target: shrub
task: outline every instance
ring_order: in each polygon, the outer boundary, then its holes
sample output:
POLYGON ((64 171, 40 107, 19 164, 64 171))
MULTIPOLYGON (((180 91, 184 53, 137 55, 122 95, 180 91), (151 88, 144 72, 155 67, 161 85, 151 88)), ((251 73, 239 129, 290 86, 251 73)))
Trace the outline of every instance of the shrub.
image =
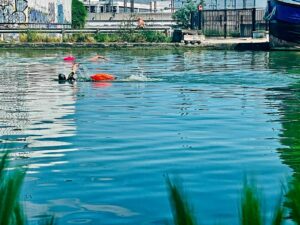
POLYGON ((77 29, 84 28, 87 16, 88 15, 87 10, 82 2, 78 0, 72 0, 72 28, 77 29))
POLYGON ((165 33, 154 31, 143 31, 143 36, 144 36, 146 41, 149 42, 170 42, 171 40, 172 39, 164 34, 165 33))
POLYGON ((97 42, 117 42, 121 40, 121 38, 119 34, 113 34, 115 33, 110 34, 104 33, 106 34, 99 33, 94 36, 96 37, 94 37, 97 42))
MULTIPOLYGON (((173 18, 176 20, 178 25, 183 28, 189 28, 190 26, 190 21, 191 15, 193 12, 197 12, 197 5, 194 1, 190 0, 187 0, 182 6, 182 7, 173 14, 173 18)), ((204 2, 204 1, 200 1, 202 5, 204 2)))
POLYGON ((141 31, 135 32, 131 30, 126 31, 121 31, 118 33, 105 34, 99 33, 95 35, 95 40, 98 42, 121 42, 119 41, 126 42, 170 42, 172 38, 167 37, 164 33, 160 32, 152 31, 141 31))
POLYGON ((22 42, 47 42, 51 43, 55 42, 61 42, 61 38, 53 35, 41 34, 34 32, 33 32, 30 31, 25 34, 20 34, 19 37, 19 41, 22 42))
POLYGON ((89 34, 85 34, 79 33, 81 34, 74 34, 70 36, 69 36, 66 38, 64 38, 64 41, 76 42, 80 42, 93 43, 95 42, 94 36, 89 34))

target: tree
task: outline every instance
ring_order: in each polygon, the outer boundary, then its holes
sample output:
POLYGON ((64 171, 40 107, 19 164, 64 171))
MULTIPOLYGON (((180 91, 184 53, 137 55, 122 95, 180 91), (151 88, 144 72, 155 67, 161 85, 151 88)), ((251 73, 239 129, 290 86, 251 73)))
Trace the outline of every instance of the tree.
POLYGON ((72 0, 72 28, 76 29, 80 28, 84 28, 88 13, 87 14, 87 10, 82 2, 78 0, 72 0))
POLYGON ((173 15, 173 17, 176 21, 177 20, 178 25, 183 28, 189 28, 190 24, 191 16, 191 14, 197 12, 197 7, 200 3, 203 6, 204 6, 204 0, 201 0, 198 4, 193 0, 187 0, 180 9, 176 11, 173 15))

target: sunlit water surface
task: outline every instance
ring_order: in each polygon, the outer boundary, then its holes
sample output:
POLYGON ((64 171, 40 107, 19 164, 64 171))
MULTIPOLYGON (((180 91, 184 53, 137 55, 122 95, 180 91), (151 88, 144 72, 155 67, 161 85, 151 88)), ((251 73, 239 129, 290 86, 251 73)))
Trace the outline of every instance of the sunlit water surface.
POLYGON ((300 138, 293 129, 299 127, 300 120, 296 106, 299 102, 299 53, 267 52, 185 51, 120 50, 99 52, 111 60, 106 62, 90 62, 86 59, 97 53, 90 51, 73 51, 81 65, 81 77, 104 71, 116 75, 119 80, 109 83, 78 82, 74 84, 59 84, 55 80, 58 73, 69 73, 71 65, 61 60, 68 52, 43 51, 23 52, 0 52, 0 147, 13 149, 14 162, 27 165, 28 169, 22 196, 31 224, 35 224, 44 213, 55 214, 60 224, 101 224, 105 225, 130 224, 163 224, 172 217, 165 182, 167 174, 180 177, 201 224, 238 224, 238 206, 243 179, 246 173, 253 176, 265 195, 266 209, 269 213, 277 201, 282 181, 295 170, 289 163, 287 152, 300 138))

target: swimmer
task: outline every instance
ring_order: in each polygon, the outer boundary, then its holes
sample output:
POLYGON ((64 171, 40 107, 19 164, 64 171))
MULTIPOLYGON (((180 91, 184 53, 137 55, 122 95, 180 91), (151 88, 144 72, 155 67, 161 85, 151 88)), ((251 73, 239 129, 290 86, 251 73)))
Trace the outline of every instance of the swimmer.
POLYGON ((94 62, 102 59, 103 60, 108 61, 110 60, 105 57, 100 55, 97 55, 89 59, 89 61, 94 61, 94 62))
MULTIPOLYGON (((109 81, 113 81, 117 79, 114 75, 103 73, 98 73, 100 74, 95 74, 90 76, 89 78, 85 79, 80 79, 80 81, 87 81, 98 82, 109 81)), ((72 71, 71 72, 66 79, 66 76, 63 74, 59 74, 58 77, 58 82, 61 83, 69 82, 72 83, 76 81, 77 80, 75 77, 77 71, 79 67, 79 64, 75 63, 74 63, 72 67, 72 71)))
POLYGON ((69 81, 67 82, 72 82, 76 81, 75 75, 79 67, 79 64, 75 63, 72 66, 72 70, 70 74, 69 74, 67 78, 66 77, 64 74, 59 74, 58 77, 58 81, 60 82, 64 82, 69 81))

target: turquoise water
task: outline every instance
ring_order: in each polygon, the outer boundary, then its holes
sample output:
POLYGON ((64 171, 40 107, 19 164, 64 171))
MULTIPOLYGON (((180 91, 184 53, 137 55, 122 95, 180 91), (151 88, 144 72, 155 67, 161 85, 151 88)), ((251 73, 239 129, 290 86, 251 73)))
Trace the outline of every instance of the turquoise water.
POLYGON ((73 51, 86 75, 100 72, 115 74, 119 79, 111 83, 98 83, 80 82, 73 84, 59 84, 54 80, 59 72, 70 72, 71 65, 62 61, 67 52, 36 51, 30 52, 0 52, 0 147, 13 149, 14 161, 29 167, 22 195, 32 225, 46 212, 55 214, 60 224, 164 224, 171 216, 165 182, 166 175, 180 176, 201 224, 238 224, 238 206, 243 179, 246 173, 254 176, 265 194, 266 210, 270 211, 277 202, 282 180, 297 170, 290 159, 289 150, 300 144, 300 139, 297 130, 300 126, 298 111, 300 87, 299 82, 300 67, 299 60, 300 52, 255 52, 121 50, 101 52, 111 60, 107 62, 90 62, 85 59, 97 53, 92 51, 73 51))

